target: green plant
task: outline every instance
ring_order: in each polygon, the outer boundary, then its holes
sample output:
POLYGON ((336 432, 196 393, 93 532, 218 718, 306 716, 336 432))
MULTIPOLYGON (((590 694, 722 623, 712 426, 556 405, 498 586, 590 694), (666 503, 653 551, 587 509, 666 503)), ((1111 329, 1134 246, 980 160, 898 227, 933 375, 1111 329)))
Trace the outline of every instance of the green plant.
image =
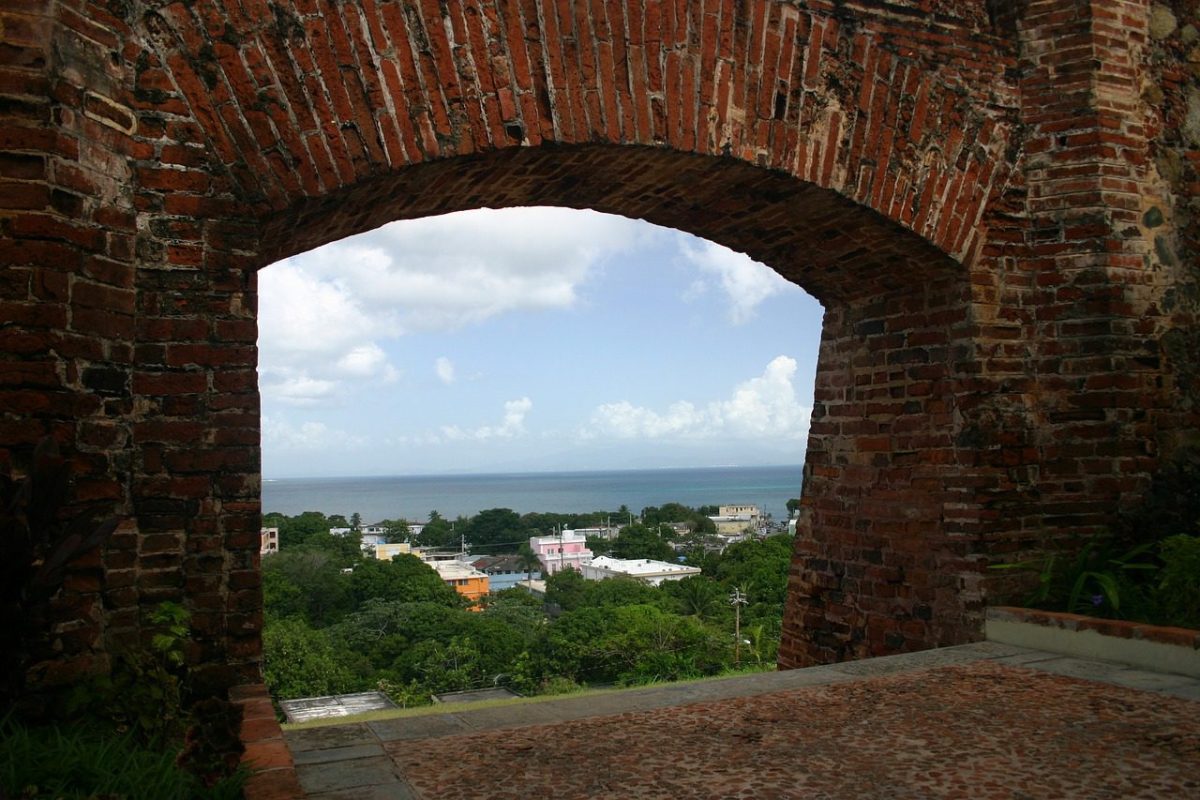
POLYGON ((119 731, 128 731, 147 745, 163 747, 182 736, 186 727, 186 717, 183 700, 186 671, 184 648, 189 632, 187 610, 178 604, 164 601, 147 614, 147 621, 156 628, 148 646, 127 648, 117 653, 110 673, 76 687, 68 701, 68 714, 87 713, 110 720, 119 731))
POLYGON ((176 766, 173 754, 149 748, 128 733, 118 733, 96 722, 74 721, 68 724, 29 726, 8 715, 0 720, 0 796, 33 800, 76 800, 152 798, 156 800, 233 800, 241 797, 246 772, 237 771, 206 786, 203 781, 176 766))
POLYGON ((1124 552, 1116 551, 1111 542, 1093 540, 1084 545, 1074 558, 1068 560, 1055 553, 1040 559, 991 566, 997 570, 1037 571, 1037 586, 1025 600, 1026 605, 1097 616, 1127 615, 1128 607, 1123 611, 1122 606, 1140 594, 1139 582, 1133 576, 1154 571, 1159 567, 1145 557, 1155 544, 1147 541, 1124 552))
POLYGON ((1164 621, 1174 625, 1196 628, 1200 628, 1200 536, 1177 535, 1164 539, 1160 544, 1160 556, 1163 562, 1160 579, 1154 590, 1154 598, 1164 621))
POLYGON ((118 523, 114 517, 99 523, 86 516, 69 517, 66 512, 70 481, 70 467, 51 438, 45 438, 36 446, 29 474, 19 479, 0 474, 0 709, 6 708, 23 695, 25 674, 34 644, 47 628, 46 613, 48 602, 62 586, 67 566, 99 545, 112 534, 118 523))
POLYGON ((427 705, 431 703, 430 694, 415 681, 411 681, 407 683, 402 683, 384 678, 380 678, 377 683, 377 689, 389 697, 399 708, 407 708, 427 705))

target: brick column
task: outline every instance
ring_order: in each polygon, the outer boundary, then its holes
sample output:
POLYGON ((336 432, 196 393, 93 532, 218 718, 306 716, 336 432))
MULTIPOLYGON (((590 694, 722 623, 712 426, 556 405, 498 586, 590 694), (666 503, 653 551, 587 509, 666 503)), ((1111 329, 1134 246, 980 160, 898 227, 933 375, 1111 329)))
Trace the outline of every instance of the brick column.
POLYGON ((983 621, 978 570, 969 560, 972 538, 962 536, 954 521, 973 512, 955 490, 974 469, 976 441, 963 438, 964 418, 970 411, 959 398, 963 374, 970 373, 973 351, 967 271, 955 264, 956 275, 912 286, 907 292, 866 296, 829 309, 824 320, 795 561, 792 568, 780 656, 780 666, 791 667, 855 659, 976 639, 983 621))

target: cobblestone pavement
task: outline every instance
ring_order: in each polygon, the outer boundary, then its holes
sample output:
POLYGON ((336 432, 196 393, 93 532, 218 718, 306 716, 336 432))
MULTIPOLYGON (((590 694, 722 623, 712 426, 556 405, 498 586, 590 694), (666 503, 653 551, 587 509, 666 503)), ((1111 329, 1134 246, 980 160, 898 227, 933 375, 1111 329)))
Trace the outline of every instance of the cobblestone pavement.
POLYGON ((312 799, 558 798, 963 798, 1200 798, 1200 680, 986 643, 885 659, 549 702, 287 732, 301 782, 312 799))

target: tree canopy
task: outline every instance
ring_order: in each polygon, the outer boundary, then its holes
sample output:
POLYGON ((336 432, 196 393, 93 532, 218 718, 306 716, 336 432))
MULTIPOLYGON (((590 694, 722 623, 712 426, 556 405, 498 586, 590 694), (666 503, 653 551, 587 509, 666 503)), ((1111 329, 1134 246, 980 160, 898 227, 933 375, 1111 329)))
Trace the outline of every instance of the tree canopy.
MULTIPOLYGON (((431 693, 506 684, 525 694, 559 691, 586 684, 631 683, 705 676, 744 666, 767 667, 775 661, 793 539, 787 535, 746 541, 700 559, 704 574, 654 587, 629 578, 586 582, 579 573, 568 569, 547 578, 544 602, 517 588, 490 595, 475 612, 427 565, 409 554, 384 562, 362 555, 357 536, 330 536, 327 516, 307 511, 296 519, 272 514, 263 519, 289 531, 291 546, 263 558, 265 676, 274 696, 285 698, 382 688, 403 705, 427 702, 431 693), (728 597, 736 587, 751 600, 742 612, 742 664, 734 664, 733 613, 728 597)), ((527 541, 530 523, 544 524, 552 515, 519 516, 509 509, 492 509, 473 518, 455 520, 453 527, 497 544, 527 541)), ((621 557, 674 559, 669 529, 658 523, 625 525, 612 544, 621 557)), ((451 532, 451 524, 435 512, 425 530, 451 532)), ((686 507, 667 503, 665 516, 679 516, 686 507)), ((504 547, 537 560, 528 545, 504 547)))

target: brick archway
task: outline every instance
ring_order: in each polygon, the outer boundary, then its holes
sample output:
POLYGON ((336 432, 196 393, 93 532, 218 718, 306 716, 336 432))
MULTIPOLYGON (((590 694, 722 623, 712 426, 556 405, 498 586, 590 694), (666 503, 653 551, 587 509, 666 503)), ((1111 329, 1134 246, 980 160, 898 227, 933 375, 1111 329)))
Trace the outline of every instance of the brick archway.
POLYGON ((1190 322, 1192 309, 1160 302, 1183 277, 1170 251, 1172 196, 1147 160, 1156 133, 1132 72, 1149 76, 1144 3, 1117 20, 1088 0, 1035 0, 1018 5, 969 0, 898 0, 889 3, 645 2, 294 0, 114 3, 81 11, 53 0, 24 0, 3 18, 11 56, 0 74, 8 94, 0 165, 9 330, 3 373, 15 388, 0 428, 4 457, 19 463, 34 439, 49 431, 72 447, 82 471, 79 499, 130 515, 124 530, 63 598, 64 650, 47 679, 90 668, 103 639, 137 633, 139 602, 185 596, 199 634, 193 657, 223 682, 254 674, 258 661, 258 403, 255 367, 255 271, 268 262, 395 219, 487 205, 555 204, 596 208, 686 230, 751 254, 815 294, 827 307, 805 478, 805 502, 780 661, 788 666, 928 647, 978 637, 986 560, 1048 545, 1042 532, 1091 533, 1135 500, 1154 468, 1165 431, 1197 427, 1168 377, 1186 370, 1159 354, 1158 339, 1190 322))

